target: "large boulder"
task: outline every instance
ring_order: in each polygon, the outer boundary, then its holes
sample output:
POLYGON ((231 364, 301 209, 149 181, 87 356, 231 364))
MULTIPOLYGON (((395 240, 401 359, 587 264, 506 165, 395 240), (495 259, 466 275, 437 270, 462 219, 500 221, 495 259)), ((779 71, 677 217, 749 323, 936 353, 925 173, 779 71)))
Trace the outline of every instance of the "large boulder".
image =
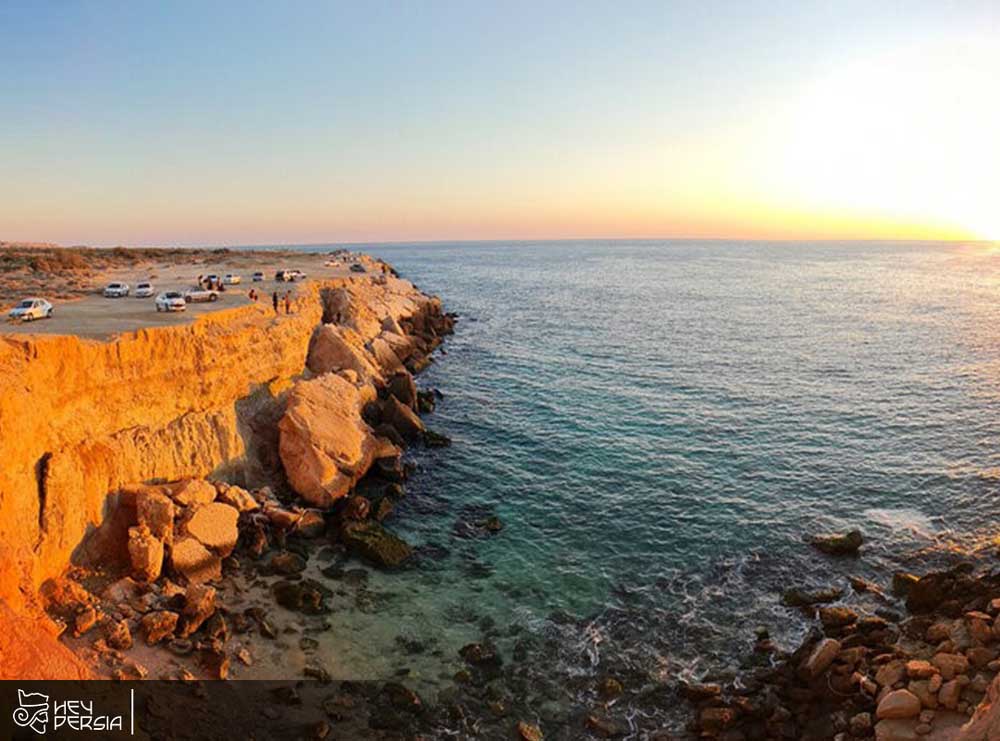
POLYGON ((331 288, 323 290, 321 295, 323 306, 323 321, 327 323, 340 324, 349 322, 357 316, 357 308, 352 296, 346 288, 331 288))
POLYGON ((991 585, 995 585, 996 581, 992 577, 989 581, 972 576, 972 567, 968 564, 961 564, 947 571, 928 573, 909 585, 907 596, 907 609, 913 613, 925 613, 936 609, 945 602, 957 600, 963 604, 978 598, 986 597, 989 593, 991 585))
POLYGON ((354 553, 384 567, 397 567, 410 557, 412 550, 408 544, 375 521, 346 521, 341 528, 341 541, 354 553))
POLYGON ((136 499, 137 516, 139 524, 147 527, 154 537, 167 544, 172 543, 175 511, 174 501, 165 494, 155 489, 149 488, 138 492, 136 499))
POLYGON ((389 396, 382 405, 382 420, 397 431, 401 437, 407 440, 414 440, 418 438, 424 433, 425 427, 423 423, 413 410, 394 396, 389 396))
POLYGON ((380 446, 368 425, 361 419, 361 411, 366 403, 374 399, 375 393, 371 386, 356 387, 336 374, 327 374, 315 379, 297 382, 289 393, 287 409, 279 423, 279 453, 289 481, 297 493, 315 507, 328 508, 339 498, 345 495, 369 468, 380 446))
POLYGON ((374 338, 369 344, 369 348, 377 363, 385 375, 390 375, 405 371, 405 367, 396 352, 392 344, 382 336, 374 338))
POLYGON ((210 551, 194 537, 186 536, 175 541, 171 549, 171 566, 176 573, 186 579, 189 584, 198 584, 208 581, 221 579, 221 558, 210 551))
POLYGON ((210 482, 199 479, 185 479, 171 486, 169 490, 169 494, 177 505, 184 507, 194 504, 206 504, 214 501, 217 494, 216 487, 210 482))
POLYGON ((388 383, 387 389, 391 395, 397 399, 403 404, 413 409, 416 409, 417 391, 415 383, 412 377, 408 372, 394 374, 388 383))
POLYGON ((819 676, 831 665, 841 648, 840 642, 830 638, 826 638, 819 641, 801 665, 801 671, 807 678, 811 679, 819 676))
POLYGON ((401 333, 397 333, 389 331, 383 331, 379 336, 392 350, 399 361, 404 362, 413 354, 415 349, 413 340, 401 333))
POLYGON ((194 508, 188 519, 184 522, 183 529, 186 534, 195 538, 203 545, 224 557, 229 555, 235 548, 238 537, 238 530, 237 525, 239 513, 235 507, 219 502, 213 502, 208 504, 194 508))
POLYGON ((355 371, 359 378, 366 381, 381 381, 381 374, 374 360, 365 349, 359 337, 352 331, 329 324, 323 324, 315 330, 310 340, 306 364, 311 372, 318 375, 345 370, 355 371))
POLYGON ((877 719, 903 719, 918 716, 922 708, 920 700, 912 693, 904 688, 887 693, 878 704, 876 714, 877 719))

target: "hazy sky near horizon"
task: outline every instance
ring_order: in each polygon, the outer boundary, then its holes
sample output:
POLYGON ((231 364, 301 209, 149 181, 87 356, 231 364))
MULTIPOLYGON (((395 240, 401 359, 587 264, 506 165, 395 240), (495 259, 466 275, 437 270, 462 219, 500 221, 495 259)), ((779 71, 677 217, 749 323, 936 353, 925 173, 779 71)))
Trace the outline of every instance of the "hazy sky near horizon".
POLYGON ((1000 238, 1000 1, 943 2, 939 0, 716 2, 104 2, 8 1, 0 4, 0 164, 0 238, 98 244, 229 244, 456 239, 675 236, 789 238, 1000 238))

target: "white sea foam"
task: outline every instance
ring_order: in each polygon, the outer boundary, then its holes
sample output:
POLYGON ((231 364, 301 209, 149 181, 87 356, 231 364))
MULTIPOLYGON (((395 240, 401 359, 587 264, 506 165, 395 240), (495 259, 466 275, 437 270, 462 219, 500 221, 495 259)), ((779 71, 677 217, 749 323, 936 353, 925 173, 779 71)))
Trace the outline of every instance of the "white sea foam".
POLYGON ((933 538, 935 534, 936 529, 929 516, 915 508, 873 508, 863 511, 866 518, 895 531, 905 530, 922 537, 933 538))

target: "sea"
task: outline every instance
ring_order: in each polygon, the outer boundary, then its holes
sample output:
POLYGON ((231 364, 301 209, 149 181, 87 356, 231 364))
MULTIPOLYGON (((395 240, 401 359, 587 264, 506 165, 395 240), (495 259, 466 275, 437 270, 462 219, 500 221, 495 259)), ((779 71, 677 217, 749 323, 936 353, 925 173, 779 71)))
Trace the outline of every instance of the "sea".
POLYGON ((662 241, 483 242, 311 246, 310 252, 346 247, 375 254, 460 316, 456 332, 417 383, 444 395, 425 423, 453 440, 450 448, 410 450, 415 467, 405 498, 386 525, 417 548, 413 566, 390 574, 352 563, 362 587, 340 603, 320 649, 334 677, 401 680, 432 701, 460 692, 463 644, 482 641, 497 646, 507 672, 497 685, 505 712, 482 727, 508 730, 511 718, 528 720, 565 737, 599 701, 600 682, 615 677, 627 690, 611 711, 628 738, 643 738, 657 728, 682 728, 687 711, 674 693, 681 681, 733 681, 762 658, 752 650, 758 628, 787 650, 795 647, 816 620, 780 601, 789 587, 840 586, 845 604, 890 615, 902 609, 889 590, 894 571, 922 572, 965 559, 995 563, 1000 485, 1000 245, 983 243, 662 241), (808 535, 859 529, 865 541, 858 557, 828 557, 807 544, 808 535), (886 595, 853 592, 852 575, 880 585, 886 595), (494 535, 475 525, 495 515, 504 527, 494 535))

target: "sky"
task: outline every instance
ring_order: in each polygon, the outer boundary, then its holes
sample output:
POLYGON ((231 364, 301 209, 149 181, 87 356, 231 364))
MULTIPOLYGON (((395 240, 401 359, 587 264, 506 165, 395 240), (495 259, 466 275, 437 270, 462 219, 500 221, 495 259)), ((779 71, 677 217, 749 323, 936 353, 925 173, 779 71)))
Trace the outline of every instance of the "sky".
POLYGON ((85 244, 270 244, 477 239, 609 238, 614 237, 1000 239, 1000 2, 897 0, 682 2, 486 1, 432 2, 95 2, 2 0, 0 9, 0 239, 85 244))

